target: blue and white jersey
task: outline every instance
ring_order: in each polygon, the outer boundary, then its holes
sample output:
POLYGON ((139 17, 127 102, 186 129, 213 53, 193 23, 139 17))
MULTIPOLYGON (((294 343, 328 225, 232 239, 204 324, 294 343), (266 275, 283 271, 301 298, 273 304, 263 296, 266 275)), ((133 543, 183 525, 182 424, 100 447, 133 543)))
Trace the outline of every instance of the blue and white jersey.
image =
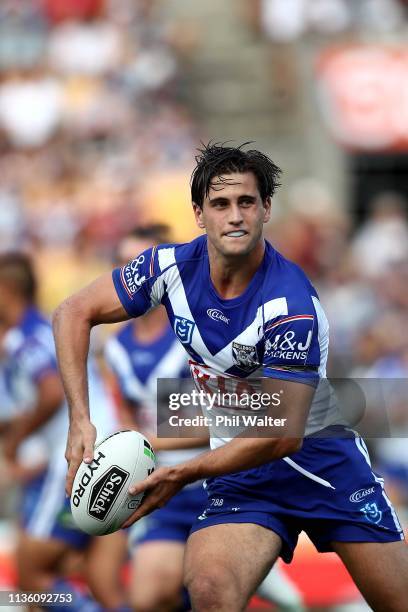
MULTIPOLYGON (((245 291, 238 298, 222 299, 217 293, 211 281, 206 236, 202 236, 187 244, 165 245, 148 249, 126 265, 113 271, 113 281, 120 300, 129 316, 138 317, 160 303, 165 306, 171 324, 179 340, 190 355, 191 372, 198 388, 210 392, 261 393, 261 377, 267 377, 302 382, 317 387, 307 423, 306 436, 332 424, 343 422, 328 384, 319 383, 325 378, 329 338, 327 321, 315 290, 301 269, 286 259, 267 242, 263 261, 245 291)), ((215 448, 231 439, 211 429, 211 446, 215 448)), ((226 414, 231 413, 231 409, 242 410, 240 405, 226 407, 215 404, 214 409, 226 414)))
MULTIPOLYGON (((8 403, 9 417, 14 414, 32 409, 36 403, 38 395, 38 382, 49 373, 58 373, 53 335, 50 323, 35 307, 28 307, 18 326, 10 329, 5 335, 3 342, 4 353, 1 365, 8 403)), ((113 400, 107 395, 107 391, 93 357, 88 360, 88 380, 90 411, 92 419, 101 435, 106 436, 117 429, 113 400)), ((68 428, 68 409, 65 400, 52 417, 22 444, 20 456, 24 459, 30 449, 37 448, 39 453, 40 440, 45 452, 45 456, 48 461, 50 450, 63 456, 65 447, 68 428)))
MULTIPOLYGON (((4 357, 4 369, 8 395, 12 400, 15 411, 26 411, 33 408, 37 400, 38 384, 43 377, 50 373, 58 373, 54 343, 51 327, 46 318, 35 307, 28 307, 19 325, 9 330, 6 334, 3 341, 4 357)), ((41 437, 48 451, 55 449, 57 443, 66 435, 67 427, 67 408, 63 402, 60 407, 50 419, 35 432, 34 437, 41 437)))
POLYGON ((7 421, 14 416, 15 412, 15 408, 14 403, 9 392, 8 385, 6 370, 6 363, 0 347, 0 421, 7 421))
MULTIPOLYGON (((167 326, 163 334, 155 340, 149 343, 140 342, 136 337, 132 323, 128 323, 115 335, 108 340, 105 349, 105 359, 116 376, 122 394, 124 398, 134 404, 138 425, 143 432, 156 434, 157 428, 157 378, 184 378, 189 376, 188 357, 185 350, 178 341, 171 327, 167 326)), ((159 451, 158 456, 159 465, 173 465, 191 458, 198 453, 196 449, 169 451, 159 451)))

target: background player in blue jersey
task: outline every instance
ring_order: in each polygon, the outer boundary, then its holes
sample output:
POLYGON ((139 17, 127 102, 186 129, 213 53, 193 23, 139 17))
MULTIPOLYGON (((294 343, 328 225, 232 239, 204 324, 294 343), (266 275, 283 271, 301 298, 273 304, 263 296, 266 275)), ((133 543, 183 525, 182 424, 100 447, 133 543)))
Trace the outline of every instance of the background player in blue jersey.
MULTIPOLYGON (((184 574, 195 610, 244 610, 247 601, 279 555, 289 563, 300 531, 305 530, 320 552, 334 550, 341 558, 373 610, 405 611, 408 576, 408 554, 401 527, 379 477, 372 472, 364 442, 345 426, 327 385, 319 383, 324 380, 328 348, 328 325, 314 288, 298 267, 281 256, 262 236, 263 225, 270 219, 271 201, 280 171, 263 153, 212 144, 200 152, 192 180, 192 200, 197 223, 207 234, 186 245, 167 245, 146 251, 121 269, 103 277, 63 303, 56 312, 54 322, 59 361, 71 410, 71 429, 68 444, 69 468, 66 487, 70 493, 73 479, 82 458, 91 462, 96 429, 90 423, 87 403, 85 373, 90 328, 97 323, 121 320, 142 314, 162 302, 176 333, 191 356, 192 373, 199 386, 214 390, 247 387, 252 396, 260 390, 272 398, 265 416, 279 416, 286 425, 283 437, 275 426, 259 438, 260 429, 231 431, 211 430, 212 450, 178 466, 156 470, 148 479, 131 487, 133 493, 148 490, 149 495, 127 525, 164 504, 187 483, 207 477, 209 502, 188 540, 184 574), (280 396, 279 408, 273 407, 272 397, 280 396)), ((222 416, 239 413, 240 406, 226 407, 221 401, 213 413, 222 416)))
MULTIPOLYGON (((22 485, 21 514, 21 530, 17 550, 17 562, 19 585, 23 590, 72 590, 72 584, 61 580, 67 568, 86 568, 88 581, 105 606, 112 608, 122 603, 123 598, 117 576, 112 571, 119 534, 105 541, 89 537, 73 526, 69 505, 64 494, 64 478, 65 474, 64 447, 68 422, 63 390, 57 367, 51 326, 36 304, 36 280, 30 259, 22 253, 7 253, 0 256, 0 320, 2 329, 0 370, 6 394, 0 398, 0 412, 7 410, 2 419, 0 430, 3 435, 2 449, 10 475, 22 485), (109 549, 109 564, 105 558, 107 545, 109 549), (86 549, 86 564, 80 562, 86 549)), ((93 360, 88 365, 91 402, 99 411, 92 416, 99 422, 98 428, 101 435, 108 435, 115 427, 113 412, 93 360)), ((74 609, 101 610, 100 606, 90 598, 77 592, 74 609)))

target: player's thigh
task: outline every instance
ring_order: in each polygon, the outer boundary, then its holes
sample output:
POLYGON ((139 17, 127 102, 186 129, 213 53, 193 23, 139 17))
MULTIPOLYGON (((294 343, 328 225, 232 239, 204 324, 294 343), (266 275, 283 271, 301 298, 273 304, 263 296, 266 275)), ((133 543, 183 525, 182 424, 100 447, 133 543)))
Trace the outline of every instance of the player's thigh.
POLYGON ((281 538, 274 532, 259 525, 251 523, 228 523, 211 526, 197 531, 188 538, 184 564, 184 581, 193 599, 196 592, 205 588, 226 593, 226 589, 230 589, 235 592, 240 602, 246 602, 267 574, 279 555, 282 544, 281 538))
POLYGON ((64 542, 53 538, 48 539, 36 538, 26 533, 22 532, 19 537, 17 546, 16 555, 17 568, 20 582, 28 590, 44 589, 49 588, 52 575, 58 573, 61 564, 64 558, 70 554, 70 546, 64 542))
POLYGON ((183 560, 186 543, 179 541, 156 540, 143 543, 136 547, 132 560, 132 566, 130 590, 131 601, 134 606, 137 602, 139 608, 149 608, 167 601, 172 602, 181 596, 181 591, 183 583, 183 560))
POLYGON ((384 543, 366 542, 332 542, 333 549, 339 555, 362 594, 374 611, 389 612, 406 612, 408 608, 408 545, 402 541, 384 543))

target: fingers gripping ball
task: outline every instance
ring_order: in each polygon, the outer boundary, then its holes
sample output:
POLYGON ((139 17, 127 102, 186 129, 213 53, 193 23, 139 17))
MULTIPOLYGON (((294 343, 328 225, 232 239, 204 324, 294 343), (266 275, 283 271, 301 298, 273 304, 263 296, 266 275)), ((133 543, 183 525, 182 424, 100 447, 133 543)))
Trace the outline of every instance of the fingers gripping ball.
POLYGON ((104 439, 95 446, 93 461, 89 464, 81 463, 75 478, 71 498, 71 509, 73 518, 77 526, 83 531, 92 535, 103 535, 117 531, 129 516, 134 513, 141 503, 144 493, 131 496, 128 491, 130 484, 143 480, 155 470, 155 457, 153 449, 147 439, 137 431, 120 431, 104 439))

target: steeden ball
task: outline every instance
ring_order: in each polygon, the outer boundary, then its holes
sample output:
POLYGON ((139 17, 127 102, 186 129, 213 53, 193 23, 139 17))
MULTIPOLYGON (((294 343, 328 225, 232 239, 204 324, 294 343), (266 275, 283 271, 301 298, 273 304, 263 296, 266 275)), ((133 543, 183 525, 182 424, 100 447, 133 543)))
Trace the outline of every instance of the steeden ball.
POLYGON ((75 524, 83 531, 92 535, 104 535, 117 531, 129 516, 134 513, 141 503, 143 498, 143 493, 136 496, 129 495, 128 489, 131 484, 143 480, 155 470, 155 457, 153 449, 147 439, 138 432, 129 430, 114 433, 95 445, 93 463, 87 464, 82 462, 75 476, 71 498, 71 511, 75 524))

